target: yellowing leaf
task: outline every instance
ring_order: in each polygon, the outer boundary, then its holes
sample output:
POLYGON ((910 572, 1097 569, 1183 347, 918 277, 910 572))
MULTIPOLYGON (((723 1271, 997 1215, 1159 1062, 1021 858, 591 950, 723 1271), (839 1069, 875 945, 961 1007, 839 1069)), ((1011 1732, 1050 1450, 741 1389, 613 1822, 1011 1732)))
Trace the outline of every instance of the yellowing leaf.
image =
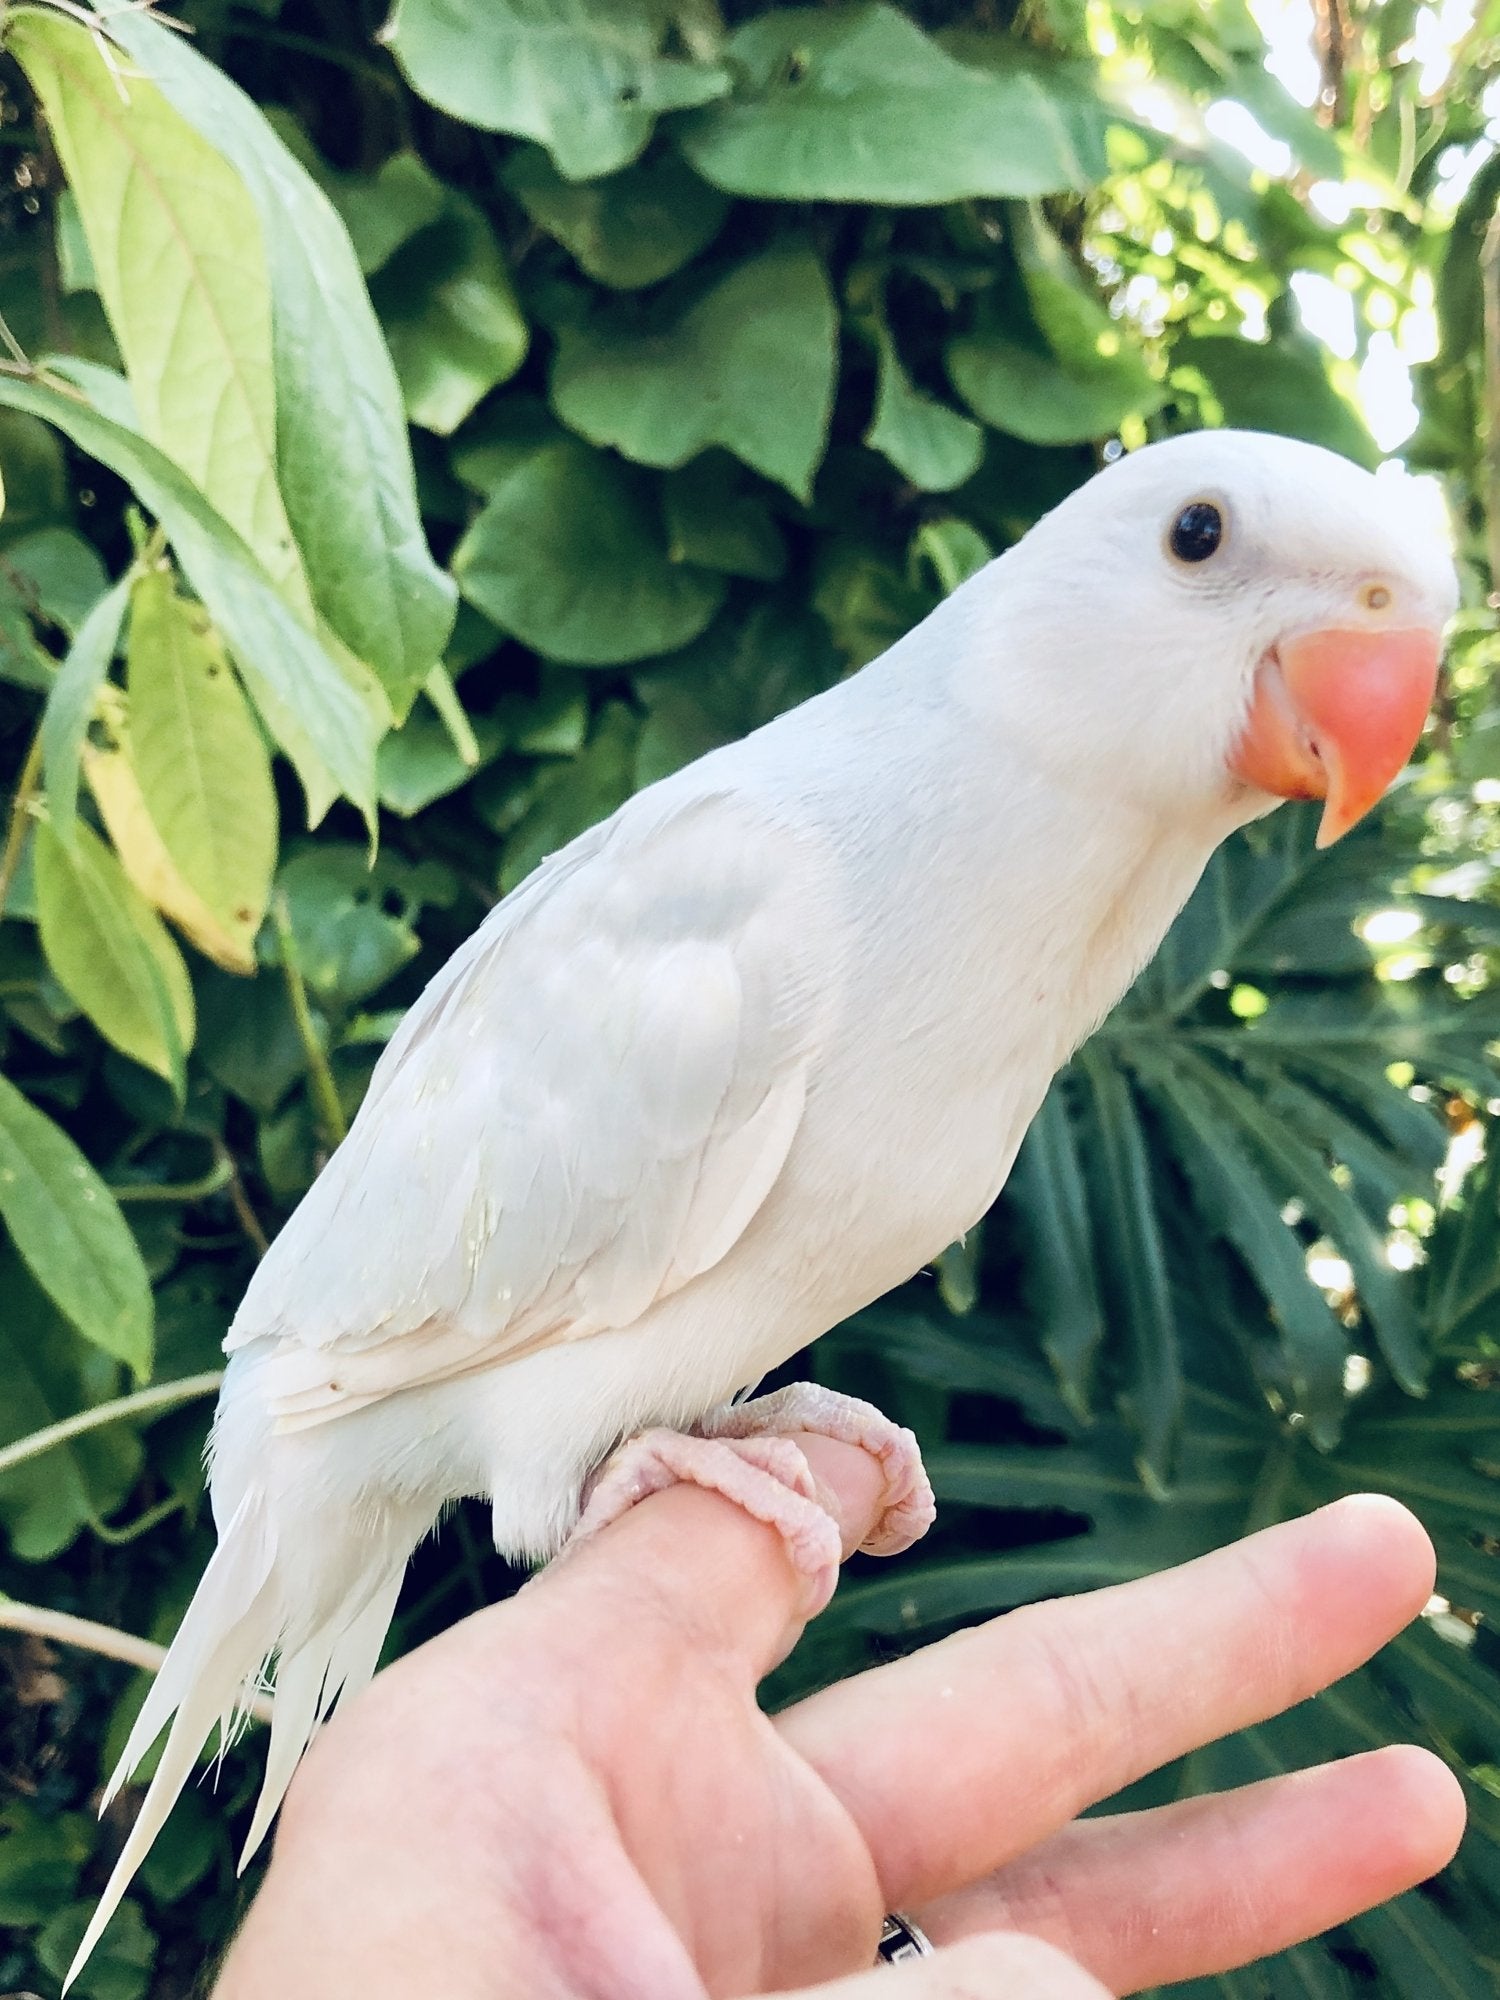
POLYGON ((34 848, 38 919, 44 952, 60 984, 111 1045, 168 1081, 181 1096, 187 1052, 195 1027, 192 989, 181 954, 152 908, 102 840, 80 821, 68 846, 45 820, 37 826, 34 848))
POLYGON ((105 62, 101 38, 59 14, 20 9, 10 19, 7 43, 39 95, 88 239, 96 280, 125 362, 142 432, 179 465, 246 541, 293 604, 310 618, 311 600, 277 482, 270 281, 259 215, 235 169, 174 109, 147 76, 127 66, 123 85, 105 62))
POLYGON ((276 799, 265 745, 205 610, 177 595, 170 571, 158 567, 140 576, 133 590, 127 652, 129 743, 111 752, 90 753, 89 779, 127 871, 141 890, 214 960, 231 971, 254 972, 253 943, 269 898, 277 845, 276 799))

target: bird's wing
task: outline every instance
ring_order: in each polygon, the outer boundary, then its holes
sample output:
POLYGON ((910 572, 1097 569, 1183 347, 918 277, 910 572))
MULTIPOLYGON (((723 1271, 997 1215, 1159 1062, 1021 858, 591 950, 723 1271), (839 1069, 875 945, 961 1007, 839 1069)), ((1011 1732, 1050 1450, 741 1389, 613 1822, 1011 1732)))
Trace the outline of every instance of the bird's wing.
POLYGON ((624 816, 558 856, 497 909, 424 994, 381 1059, 354 1127, 260 1266, 229 1335, 230 1350, 269 1336, 277 1343, 267 1390, 283 1425, 310 1423, 412 1387, 513 1358, 546 1343, 631 1325, 649 1306, 720 1262, 749 1224, 780 1173, 803 1113, 810 1058, 830 995, 823 865, 804 842, 734 795, 718 794, 649 816, 624 816))

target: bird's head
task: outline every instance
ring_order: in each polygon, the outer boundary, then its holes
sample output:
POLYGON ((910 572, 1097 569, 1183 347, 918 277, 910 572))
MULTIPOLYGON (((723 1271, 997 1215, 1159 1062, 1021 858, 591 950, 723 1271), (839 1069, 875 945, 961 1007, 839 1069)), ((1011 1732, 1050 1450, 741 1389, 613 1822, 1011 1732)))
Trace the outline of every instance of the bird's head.
POLYGON ((1442 529, 1416 481, 1373 475, 1319 447, 1258 433, 1210 430, 1154 444, 1121 458, 1060 504, 1003 561, 1007 623, 1019 605, 1048 622, 1050 710, 1072 742, 1052 741, 1077 780, 1135 792, 1145 806, 1248 821, 1287 797, 1325 800, 1319 844, 1335 841, 1373 805, 1409 759, 1434 694, 1445 624, 1457 605, 1454 566, 1442 529))

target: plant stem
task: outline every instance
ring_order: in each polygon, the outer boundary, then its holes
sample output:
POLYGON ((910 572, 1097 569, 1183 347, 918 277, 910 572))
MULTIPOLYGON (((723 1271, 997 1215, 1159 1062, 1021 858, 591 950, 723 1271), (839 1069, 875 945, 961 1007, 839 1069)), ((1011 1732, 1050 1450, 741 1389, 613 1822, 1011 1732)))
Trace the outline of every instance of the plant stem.
POLYGON ((222 1371, 217 1370, 143 1389, 89 1409, 22 1437, 0 1449, 0 1475, 39 1456, 74 1437, 123 1419, 171 1407, 216 1393, 222 1381, 222 1371))
POLYGON ((278 939, 279 953, 297 1031, 308 1062, 309 1085, 325 1141, 335 1147, 346 1135, 347 1125, 325 1048, 317 1032, 300 967, 296 944, 284 897, 278 894, 272 903, 272 916, 278 939))
POLYGON ((2 916, 19 865, 25 837, 31 821, 31 808, 37 794, 43 763, 42 736, 39 727, 25 758, 13 798, 4 846, 0 854, 0 916, 2 916))
POLYGON ((223 1140, 216 1138, 214 1142, 222 1163, 228 1168, 227 1187, 232 1207, 242 1230, 259 1257, 264 1257, 270 1248, 269 1240, 251 1204, 243 1183, 237 1160, 223 1140))
MULTIPOLYGON (((159 1671, 167 1655, 164 1647, 97 1622, 47 1608, 0 1598, 0 1628, 87 1650, 152 1673, 159 1671)), ((257 1695, 247 1705, 247 1714, 265 1724, 271 1720, 272 1706, 269 1696, 257 1695)))
POLYGON ((111 1186, 110 1192, 118 1203, 195 1203, 227 1188, 234 1175, 233 1162, 220 1155, 209 1171, 196 1181, 176 1183, 129 1183, 111 1186))

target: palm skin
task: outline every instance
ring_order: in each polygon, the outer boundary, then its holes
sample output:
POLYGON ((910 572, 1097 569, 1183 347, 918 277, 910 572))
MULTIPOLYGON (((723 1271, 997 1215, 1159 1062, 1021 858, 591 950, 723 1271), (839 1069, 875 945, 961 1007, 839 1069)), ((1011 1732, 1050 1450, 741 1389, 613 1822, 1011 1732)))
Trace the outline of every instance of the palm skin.
MULTIPOLYGON (((653 1497, 500 1606, 475 1615, 387 1672, 325 1732, 292 1789, 264 1889, 222 1972, 216 2000, 441 1992, 451 2000, 695 2000, 816 1988, 825 2000, 862 1996, 1084 2000, 1223 1969, 1283 1947, 1423 1879, 1447 1861, 1463 1827, 1462 1794, 1444 1766, 1417 1749, 1390 1749, 1224 1796, 1108 1820, 1079 1821, 1081 1810, 1185 1750, 1290 1705, 1357 1665, 1420 1609, 1432 1586, 1432 1551, 1414 1518, 1384 1499, 1348 1501, 1161 1577, 1013 1614, 819 1694, 772 1720, 755 1706, 756 1684, 797 1638, 805 1588, 776 1535, 716 1496, 682 1486, 653 1497), (868 1973, 883 1911, 909 1910, 943 1949, 918 1965, 868 1973)), ((804 1445, 852 1548, 878 1512, 882 1475, 863 1451, 811 1437, 804 1445)))

